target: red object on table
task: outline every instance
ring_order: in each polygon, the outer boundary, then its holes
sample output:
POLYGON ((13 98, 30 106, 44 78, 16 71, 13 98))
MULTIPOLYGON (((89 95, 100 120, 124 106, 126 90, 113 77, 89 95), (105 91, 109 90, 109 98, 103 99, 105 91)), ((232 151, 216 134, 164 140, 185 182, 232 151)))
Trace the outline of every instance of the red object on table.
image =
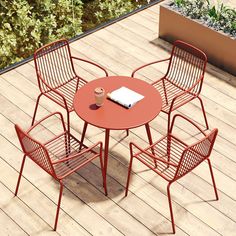
POLYGON ((91 81, 79 89, 75 95, 74 102, 74 109, 78 116, 85 122, 82 134, 81 143, 83 143, 84 138, 88 124, 90 124, 100 128, 104 128, 106 130, 105 135, 104 165, 105 173, 105 180, 104 186, 106 186, 106 177, 108 157, 109 137, 110 130, 125 130, 145 125, 149 143, 152 144, 152 139, 148 123, 154 119, 159 113, 162 107, 162 102, 160 94, 153 86, 142 80, 124 76, 110 76, 91 81), (109 93, 123 86, 126 87, 144 96, 144 98, 132 107, 128 109, 108 99, 105 99, 104 103, 101 107, 97 107, 95 103, 94 90, 97 87, 103 87, 106 93, 109 93))

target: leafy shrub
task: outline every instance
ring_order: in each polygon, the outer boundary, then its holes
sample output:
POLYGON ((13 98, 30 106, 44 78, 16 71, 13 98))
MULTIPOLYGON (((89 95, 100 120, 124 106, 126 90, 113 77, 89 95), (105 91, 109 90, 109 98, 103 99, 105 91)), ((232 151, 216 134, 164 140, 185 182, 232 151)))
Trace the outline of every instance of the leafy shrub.
POLYGON ((150 0, 83 0, 85 4, 83 18, 82 17, 83 23, 82 21, 83 29, 85 31, 94 27, 99 24, 106 22, 112 19, 117 18, 122 15, 125 14, 150 2, 150 0), (95 14, 91 14, 92 11, 95 14))
POLYGON ((104 1, 99 1, 98 8, 99 8, 98 10, 95 14, 99 22, 103 22, 109 19, 115 18, 126 13, 131 11, 134 8, 132 3, 131 1, 115 0, 102 0, 104 1))
POLYGON ((143 5, 147 4, 151 0, 0 0, 0 70, 8 66, 32 55, 34 50, 45 44, 60 38, 70 38, 75 36, 82 32, 92 28, 99 24, 131 11, 143 5))
POLYGON ((19 61, 32 55, 35 49, 47 43, 63 37, 72 37, 82 32, 81 25, 82 10, 83 4, 81 0, 59 0, 55 1, 51 0, 2 0, 0 3, 0 57, 0 68, 3 68, 11 64, 19 61))
POLYGON ((211 4, 209 0, 173 0, 171 6, 182 14, 191 18, 200 20, 205 23, 209 26, 214 28, 214 29, 223 31, 224 33, 228 34, 233 37, 236 38, 236 10, 231 8, 227 6, 222 3, 218 3, 218 5, 216 6, 211 4))

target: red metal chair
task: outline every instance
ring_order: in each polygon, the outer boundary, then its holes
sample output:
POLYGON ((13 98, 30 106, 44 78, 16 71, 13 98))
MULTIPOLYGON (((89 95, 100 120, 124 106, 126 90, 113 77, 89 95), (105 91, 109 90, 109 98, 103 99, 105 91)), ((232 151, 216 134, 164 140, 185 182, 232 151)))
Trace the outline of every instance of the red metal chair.
POLYGON ((177 113, 174 117, 168 134, 156 142, 152 145, 147 147, 144 149, 131 142, 130 145, 130 149, 131 157, 128 172, 127 182, 125 196, 127 196, 130 179, 130 175, 132 166, 133 158, 135 158, 140 161, 168 182, 167 189, 167 193, 170 211, 173 233, 175 233, 175 228, 174 219, 171 200, 170 189, 171 184, 184 176, 190 172, 205 160, 208 162, 209 167, 214 189, 216 200, 218 200, 218 195, 211 164, 210 159, 209 159, 218 131, 217 129, 212 130, 209 134, 207 134, 189 119, 177 113), (180 117, 186 120, 191 124, 197 128, 203 135, 202 139, 190 145, 185 142, 174 135, 172 131, 173 131, 174 124, 176 117, 180 117))
POLYGON ((36 114, 41 96, 44 95, 65 109, 67 113, 67 128, 70 132, 70 118, 69 116, 70 112, 74 111, 73 104, 74 95, 79 88, 84 85, 87 81, 78 75, 76 74, 73 62, 73 59, 82 61, 96 67, 100 69, 108 76, 108 74, 106 70, 100 66, 90 61, 81 58, 73 57, 71 53, 68 41, 66 39, 62 39, 51 43, 46 45, 35 51, 34 56, 35 67, 38 81, 38 85, 41 92, 37 99, 35 110, 33 115, 32 126, 35 120, 36 114))
POLYGON ((99 142, 90 147, 86 147, 85 145, 81 145, 79 141, 67 131, 64 122, 62 114, 58 112, 55 112, 42 119, 29 129, 27 131, 23 131, 17 124, 15 127, 24 155, 21 167, 15 192, 15 196, 17 195, 20 182, 26 157, 27 156, 56 180, 60 183, 60 189, 58 202, 55 221, 54 230, 56 230, 57 226, 60 207, 63 188, 63 181, 65 178, 84 166, 96 158, 100 158, 100 161, 103 179, 103 184, 105 192, 107 195, 107 190, 104 179, 104 169, 102 161, 102 142, 99 142), (46 120, 56 114, 60 116, 61 122, 61 127, 63 131, 59 135, 55 135, 47 141, 42 143, 33 137, 31 132, 40 126, 46 120), (70 146, 68 149, 68 142, 70 146))
POLYGON ((148 66, 153 65, 160 62, 169 61, 168 69, 164 77, 151 84, 161 93, 161 95, 163 104, 162 111, 168 115, 168 129, 170 128, 171 116, 171 112, 191 101, 196 98, 200 101, 201 106, 207 130, 209 128, 202 100, 199 96, 201 90, 205 72, 207 60, 206 54, 199 49, 189 44, 179 40, 174 42, 171 54, 169 58, 149 63, 140 67, 133 71, 131 76, 134 77, 136 72, 148 66))

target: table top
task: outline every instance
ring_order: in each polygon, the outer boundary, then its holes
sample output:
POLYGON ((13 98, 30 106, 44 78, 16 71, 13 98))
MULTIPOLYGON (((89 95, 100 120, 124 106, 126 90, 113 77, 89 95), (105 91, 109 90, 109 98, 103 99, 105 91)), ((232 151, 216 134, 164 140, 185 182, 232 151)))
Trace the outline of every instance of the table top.
POLYGON ((145 124, 149 122, 155 118, 159 113, 161 109, 162 105, 161 97, 159 93, 153 86, 146 82, 142 80, 136 79, 131 77, 121 76, 110 76, 108 77, 100 78, 87 83, 76 92, 74 99, 74 109, 78 116, 84 121, 97 127, 108 129, 116 130, 120 130, 134 128, 145 124), (94 89, 97 87, 103 87, 105 90, 105 94, 110 93, 115 90, 123 86, 124 86, 144 96, 142 100, 138 102, 132 107, 128 109, 106 98, 105 97, 104 103, 101 107, 97 107, 95 103, 94 89))

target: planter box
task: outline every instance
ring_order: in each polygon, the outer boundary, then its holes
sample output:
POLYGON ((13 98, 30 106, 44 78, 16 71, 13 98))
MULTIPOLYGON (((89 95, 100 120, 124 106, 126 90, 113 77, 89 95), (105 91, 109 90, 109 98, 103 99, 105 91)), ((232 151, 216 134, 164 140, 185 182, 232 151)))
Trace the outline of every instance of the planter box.
POLYGON ((203 50, 207 55, 209 62, 226 71, 236 76, 236 40, 230 37, 223 33, 214 30, 196 21, 184 16, 179 13, 175 11, 169 6, 170 2, 168 1, 160 5, 159 33, 159 37, 167 41, 172 42, 178 39, 188 42, 203 50))

